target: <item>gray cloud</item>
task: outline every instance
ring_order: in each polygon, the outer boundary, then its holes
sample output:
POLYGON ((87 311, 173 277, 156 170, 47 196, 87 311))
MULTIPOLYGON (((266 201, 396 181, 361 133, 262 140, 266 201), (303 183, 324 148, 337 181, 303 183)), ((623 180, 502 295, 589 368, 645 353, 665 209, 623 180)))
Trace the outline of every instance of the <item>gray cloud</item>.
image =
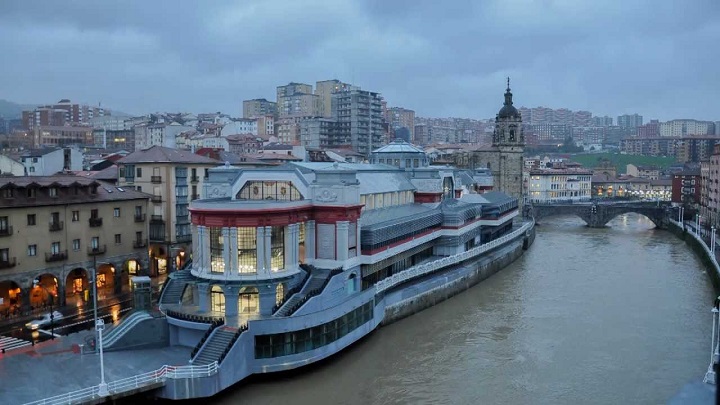
POLYGON ((290 81, 308 82, 336 78, 382 93, 391 105, 415 109, 420 116, 493 117, 502 100, 505 76, 511 76, 517 105, 589 110, 598 115, 638 112, 649 118, 678 118, 719 119, 717 96, 720 89, 717 71, 720 30, 720 1, 627 0, 589 1, 568 0, 342 1, 224 1, 202 2, 149 1, 91 2, 16 1, 0 2, 0 97, 19 102, 50 102, 64 97, 135 113, 167 110, 240 112, 242 99, 261 97, 274 99, 275 87, 290 81))

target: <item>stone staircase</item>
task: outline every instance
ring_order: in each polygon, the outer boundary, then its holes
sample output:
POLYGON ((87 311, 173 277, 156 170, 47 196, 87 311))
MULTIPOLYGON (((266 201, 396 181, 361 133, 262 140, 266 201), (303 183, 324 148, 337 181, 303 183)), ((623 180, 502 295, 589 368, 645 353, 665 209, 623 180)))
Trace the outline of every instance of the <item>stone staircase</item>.
POLYGON ((170 278, 167 282, 167 284, 163 290, 162 295, 160 300, 160 304, 179 304, 181 300, 187 284, 187 280, 175 279, 170 278))
POLYGON ((224 327, 218 327, 211 335, 192 361, 192 365, 206 365, 216 361, 220 362, 224 352, 227 350, 237 332, 235 329, 224 327))
POLYGON ((291 297, 275 312, 273 316, 280 317, 284 317, 292 315, 304 302, 312 296, 317 295, 327 282, 331 274, 331 270, 313 268, 310 276, 300 291, 291 297))

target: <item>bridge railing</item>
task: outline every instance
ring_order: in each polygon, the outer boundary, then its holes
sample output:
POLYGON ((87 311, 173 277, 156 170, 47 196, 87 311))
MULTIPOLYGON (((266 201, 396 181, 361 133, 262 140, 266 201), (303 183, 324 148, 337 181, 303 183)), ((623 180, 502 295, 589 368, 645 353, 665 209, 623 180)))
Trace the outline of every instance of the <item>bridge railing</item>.
POLYGON ((375 284, 376 292, 378 294, 412 279, 431 273, 440 269, 466 260, 500 246, 514 239, 530 229, 534 226, 534 221, 525 223, 518 229, 497 239, 481 245, 464 252, 449 256, 430 262, 418 265, 402 271, 382 280, 375 284))
MULTIPOLYGON (((150 386, 154 384, 163 383, 168 379, 177 379, 207 377, 211 376, 217 373, 219 369, 217 361, 207 365, 197 366, 193 365, 177 366, 171 366, 165 365, 156 370, 121 379, 107 383, 109 395, 111 396, 139 388, 150 386)), ((55 405, 80 404, 101 399, 103 397, 99 392, 99 386, 97 385, 40 400, 27 403, 26 405, 55 405)))

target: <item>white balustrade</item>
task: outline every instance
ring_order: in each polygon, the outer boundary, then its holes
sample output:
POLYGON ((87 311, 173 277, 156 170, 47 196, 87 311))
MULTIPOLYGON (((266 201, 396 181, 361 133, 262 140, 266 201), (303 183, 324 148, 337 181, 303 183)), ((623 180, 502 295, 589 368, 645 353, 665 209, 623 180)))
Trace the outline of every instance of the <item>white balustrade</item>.
POLYGON ((500 246, 524 233, 534 225, 534 221, 525 224, 515 231, 489 242, 476 247, 464 252, 442 258, 431 262, 418 265, 402 271, 380 281, 375 285, 376 293, 381 293, 397 285, 419 276, 425 275, 453 264, 458 263, 483 253, 496 247, 500 246))
MULTIPOLYGON (((158 383, 163 383, 168 379, 178 379, 208 377, 217 373, 219 369, 217 361, 207 365, 199 366, 192 365, 176 366, 163 366, 156 370, 107 383, 108 389, 111 396, 116 394, 151 385, 158 383)), ((25 405, 55 405, 84 403, 101 397, 98 392, 98 386, 93 386, 87 388, 28 403, 25 405)))

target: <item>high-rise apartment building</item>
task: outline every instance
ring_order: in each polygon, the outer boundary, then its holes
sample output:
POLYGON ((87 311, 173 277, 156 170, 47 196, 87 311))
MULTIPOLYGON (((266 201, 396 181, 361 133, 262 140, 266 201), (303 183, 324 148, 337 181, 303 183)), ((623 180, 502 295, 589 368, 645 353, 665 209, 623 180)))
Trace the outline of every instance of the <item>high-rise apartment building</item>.
POLYGON ((643 117, 638 114, 631 114, 627 115, 622 115, 618 116, 617 121, 617 125, 622 128, 635 128, 643 125, 643 117))
POLYGON ((401 128, 406 128, 409 130, 410 136, 409 142, 415 143, 415 131, 414 127, 415 117, 415 112, 412 110, 399 107, 390 107, 387 113, 388 120, 391 130, 397 130, 401 128))
POLYGON ((312 92, 312 86, 307 84, 295 83, 292 82, 287 85, 277 87, 277 106, 279 118, 296 117, 312 117, 320 115, 320 97, 312 92))
POLYGON ((613 118, 608 116, 595 116, 597 117, 592 117, 592 125, 597 127, 604 126, 613 126, 613 118))
POLYGON ((379 93, 362 90, 358 87, 352 86, 332 94, 332 115, 337 124, 337 135, 332 143, 335 146, 349 146, 354 150, 366 156, 373 150, 383 144, 384 137, 383 126, 384 121, 382 111, 382 98, 379 93))
POLYGON ((320 81, 316 82, 315 94, 319 97, 319 115, 326 118, 332 117, 332 94, 350 86, 350 85, 342 82, 336 79, 320 81))
POLYGON ((255 118, 267 116, 275 116, 277 113, 277 103, 261 98, 262 99, 243 100, 243 118, 255 118))
POLYGON ((319 117, 314 117, 312 118, 306 118, 299 121, 299 135, 300 145, 301 145, 307 148, 320 148, 324 149, 332 147, 332 142, 337 133, 337 124, 335 120, 329 118, 319 117))

